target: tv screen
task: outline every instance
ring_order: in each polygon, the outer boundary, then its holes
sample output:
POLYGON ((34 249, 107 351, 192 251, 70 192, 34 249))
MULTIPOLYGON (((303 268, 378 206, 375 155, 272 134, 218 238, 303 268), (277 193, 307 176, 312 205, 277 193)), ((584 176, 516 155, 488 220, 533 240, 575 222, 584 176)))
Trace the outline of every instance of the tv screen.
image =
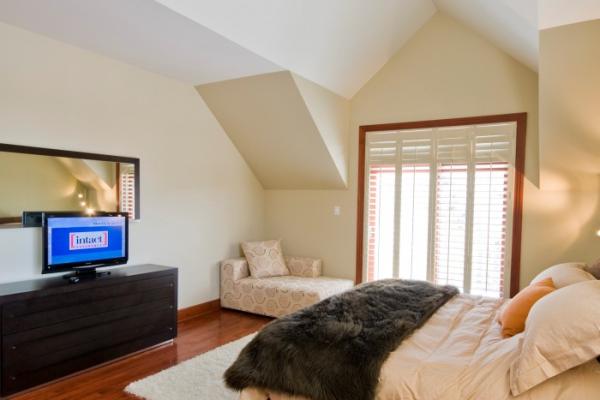
POLYGON ((43 257, 44 262, 43 273, 57 272, 79 268, 89 268, 112 265, 125 264, 128 259, 128 218, 127 213, 105 213, 93 215, 58 213, 56 214, 44 214, 43 233, 43 240, 44 244, 43 257))

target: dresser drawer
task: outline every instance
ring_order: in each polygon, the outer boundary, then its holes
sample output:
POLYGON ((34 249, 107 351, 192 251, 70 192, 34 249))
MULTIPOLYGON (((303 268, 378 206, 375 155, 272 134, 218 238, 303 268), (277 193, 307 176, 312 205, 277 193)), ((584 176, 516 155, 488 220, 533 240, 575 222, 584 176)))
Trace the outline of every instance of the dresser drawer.
MULTIPOLYGON (((153 327, 163 327, 170 330, 174 328, 173 313, 170 302, 163 302, 163 304, 155 305, 154 309, 141 313, 132 314, 116 319, 102 323, 98 323, 81 329, 77 328, 53 335, 40 336, 26 341, 26 336, 19 333, 7 336, 3 339, 3 355, 2 359, 4 366, 9 367, 19 364, 37 365, 41 362, 50 362, 47 360, 54 360, 61 361, 57 358, 81 354, 88 351, 112 345, 120 341, 131 339, 131 335, 142 331, 151 333, 153 327), (39 359, 34 362, 27 361, 32 358, 39 359)), ((63 326, 72 324, 59 324, 63 326)))
POLYGON ((133 315, 159 312, 168 309, 174 312, 175 306, 173 299, 165 298, 129 307, 101 313, 95 314, 72 320, 67 323, 56 324, 33 329, 26 331, 5 335, 2 340, 3 348, 10 348, 23 345, 29 342, 33 342, 53 336, 59 336, 66 333, 76 331, 82 331, 87 328, 99 325, 107 324, 113 321, 126 319, 133 315))
POLYGON ((7 304, 3 307, 2 320, 3 318, 2 331, 3 335, 15 333, 52 325, 76 319, 151 302, 161 299, 174 298, 175 288, 174 277, 163 277, 109 286, 95 289, 78 291, 66 295, 41 297, 30 300, 25 305, 24 302, 7 304))
POLYGON ((68 293, 62 293, 31 298, 27 300, 9 303, 3 305, 3 309, 5 317, 18 317, 23 315, 76 305, 84 303, 97 301, 134 292, 143 291, 154 288, 169 286, 174 283, 175 277, 170 275, 151 278, 96 287, 95 281, 83 282, 76 285, 70 285, 74 289, 68 293))
POLYGON ((15 376, 66 361, 89 353, 108 348, 146 336, 166 332, 173 332, 175 328, 171 310, 167 309, 144 314, 132 315, 127 318, 109 323, 88 328, 17 345, 4 345, 3 360, 8 375, 15 376))
POLYGON ((141 337, 125 343, 118 344, 112 347, 99 350, 44 368, 15 375, 11 374, 8 370, 3 368, 2 375, 2 391, 5 395, 17 392, 83 370, 133 352, 138 351, 174 338, 174 334, 170 331, 167 331, 141 337))

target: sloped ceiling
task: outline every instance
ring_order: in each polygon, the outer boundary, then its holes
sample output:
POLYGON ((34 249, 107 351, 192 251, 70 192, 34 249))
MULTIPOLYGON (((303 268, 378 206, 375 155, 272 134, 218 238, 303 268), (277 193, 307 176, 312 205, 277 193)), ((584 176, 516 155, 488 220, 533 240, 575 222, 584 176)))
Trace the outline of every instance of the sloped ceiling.
POLYGON ((546 29, 574 23, 600 19, 600 1, 596 0, 539 0, 539 29, 546 29))
MULTIPOLYGON (((320 98, 325 93, 311 92, 310 97, 304 98, 295 80, 290 72, 286 71, 202 85, 196 88, 253 171, 265 189, 341 189, 346 187, 346 164, 336 163, 335 148, 341 147, 346 155, 345 144, 338 144, 335 138, 346 138, 347 131, 330 133, 326 142, 305 102, 312 102, 315 97, 320 98)), ((338 96, 320 100, 329 104, 336 103, 329 110, 347 114, 337 117, 342 121, 348 121, 348 109, 347 100, 338 96)), ((336 124, 325 122, 326 126, 332 127, 336 124)))
MULTIPOLYGON (((179 0, 0 0, 0 21, 17 26, 195 85, 284 70, 288 70, 349 99, 370 79, 437 10, 441 10, 473 28, 516 59, 533 69, 537 69, 537 0, 374 0, 179 0)), ((543 0, 554 4, 560 0, 543 0)))
POLYGON ((195 85, 199 84, 282 70, 282 68, 203 26, 151 0, 0 0, 0 21, 20 27, 139 67, 195 85))
POLYGON ((533 70, 537 71, 538 67, 539 43, 537 21, 537 0, 434 0, 437 8, 453 17, 480 34, 508 54, 533 70))
POLYGON ((274 62, 347 98, 352 97, 387 61, 436 11, 431 0, 254 0, 227 0, 223 1, 191 0, 157 0, 157 1, 274 62))

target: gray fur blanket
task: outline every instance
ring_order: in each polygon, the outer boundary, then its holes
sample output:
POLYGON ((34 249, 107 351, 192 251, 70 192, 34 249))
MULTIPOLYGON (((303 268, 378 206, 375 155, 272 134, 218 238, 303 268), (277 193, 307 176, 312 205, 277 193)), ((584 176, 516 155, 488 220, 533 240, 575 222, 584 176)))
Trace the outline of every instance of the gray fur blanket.
POLYGON ((291 395, 300 395, 315 400, 374 400, 381 366, 388 356, 406 338, 425 323, 435 312, 458 292, 456 288, 448 286, 438 286, 422 281, 394 280, 389 279, 363 284, 354 289, 326 299, 314 305, 274 321, 267 325, 241 352, 234 364, 224 374, 226 385, 236 391, 249 387, 257 387, 291 395))

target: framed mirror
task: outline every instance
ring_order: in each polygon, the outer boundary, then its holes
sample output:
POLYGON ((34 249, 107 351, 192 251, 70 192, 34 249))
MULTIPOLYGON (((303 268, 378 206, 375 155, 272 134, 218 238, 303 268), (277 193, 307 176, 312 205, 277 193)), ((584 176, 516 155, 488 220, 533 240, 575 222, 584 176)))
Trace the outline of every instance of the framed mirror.
POLYGON ((96 211, 128 212, 132 219, 140 219, 140 162, 138 158, 125 157, 5 144, 0 144, 0 224, 21 224, 23 211, 74 211, 92 213, 96 211))

